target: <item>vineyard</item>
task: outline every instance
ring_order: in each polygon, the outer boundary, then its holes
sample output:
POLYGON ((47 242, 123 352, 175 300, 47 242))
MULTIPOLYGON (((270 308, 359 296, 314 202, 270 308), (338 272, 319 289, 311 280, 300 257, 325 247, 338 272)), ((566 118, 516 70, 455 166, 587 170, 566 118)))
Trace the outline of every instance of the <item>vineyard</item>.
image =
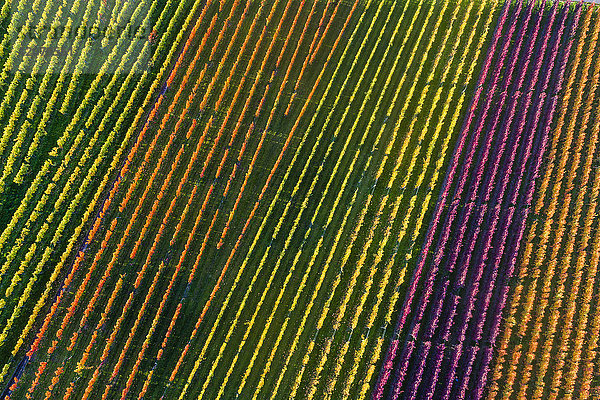
POLYGON ((14 399, 538 399, 595 398, 600 395, 600 309, 596 304, 600 288, 596 273, 600 262, 599 167, 600 7, 583 1, 497 0, 141 0, 0 0, 0 399, 14 399))

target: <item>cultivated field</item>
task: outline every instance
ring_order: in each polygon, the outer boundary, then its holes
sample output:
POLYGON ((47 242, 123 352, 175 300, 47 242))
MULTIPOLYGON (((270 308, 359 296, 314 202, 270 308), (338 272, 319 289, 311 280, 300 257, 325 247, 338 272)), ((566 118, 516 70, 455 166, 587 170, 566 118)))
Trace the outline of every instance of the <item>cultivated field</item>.
POLYGON ((600 256, 596 213, 600 186, 596 153, 600 123, 597 111, 599 15, 595 6, 572 2, 469 0, 273 0, 91 1, 0 0, 0 367, 3 399, 339 399, 586 398, 597 384, 597 339, 600 323, 595 275, 600 256))

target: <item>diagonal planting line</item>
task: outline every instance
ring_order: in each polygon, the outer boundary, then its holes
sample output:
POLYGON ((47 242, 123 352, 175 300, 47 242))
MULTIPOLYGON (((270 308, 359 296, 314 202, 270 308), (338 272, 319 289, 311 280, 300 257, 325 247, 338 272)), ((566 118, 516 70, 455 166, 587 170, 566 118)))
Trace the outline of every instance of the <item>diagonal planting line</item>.
MULTIPOLYGON (((264 28, 263 29, 261 36, 258 43, 256 44, 255 49, 251 58, 251 60, 254 60, 256 53, 260 47, 261 43, 265 36, 266 28, 269 24, 275 12, 277 6, 277 2, 272 8, 264 28)), ((220 172, 225 159, 228 153, 227 150, 223 156, 220 168, 217 172, 217 177, 216 175, 215 181, 219 179, 220 172)), ((243 86, 244 85, 239 84, 237 90, 232 103, 235 104, 243 86)), ((271 37, 271 43, 269 47, 271 51, 274 44, 278 37, 279 29, 274 36, 271 37)), ((119 369, 120 364, 117 364, 117 368, 114 369, 112 373, 112 379, 114 379, 119 369)), ((253 64, 253 62, 247 63, 247 69, 244 75, 247 75, 249 71, 253 64)), ((265 56, 264 55, 263 62, 263 67, 270 54, 269 50, 265 56)), ((119 358, 121 360, 123 359, 127 346, 127 344, 119 358)), ((137 318, 136 323, 142 318, 143 313, 139 313, 137 318)), ((286 10, 290 8, 291 0, 288 0, 288 2, 286 5, 286 10)), ((224 127, 228 121, 227 117, 223 123, 224 127)), ((127 394, 127 391, 123 391, 122 398, 127 394)), ((128 339, 128 345, 130 342, 130 340, 134 331, 130 334, 130 339, 128 339)), ((283 22, 285 16, 281 19, 279 27, 283 22)), ((252 36, 252 30, 251 28, 248 38, 252 36)), ((197 219, 197 223, 201 220, 200 215, 197 219)), ((214 224, 214 217, 211 225, 211 229, 214 224)), ((256 18, 253 22, 253 27, 257 20, 256 18)), ((138 353, 138 359, 140 359, 140 355, 138 353)), ((244 52, 241 50, 240 55, 244 52)), ((205 236, 206 237, 208 236, 208 232, 205 236)), ((170 284, 172 286, 172 279, 170 284)), ((258 80, 254 83, 257 84, 258 80)), ((209 190, 209 193, 213 191, 209 190)), ((147 259, 147 263, 150 261, 147 259)), ((164 296, 163 299, 167 299, 164 296)), ((187 242, 189 243, 190 238, 187 242)), ((217 214, 215 212, 215 217, 217 214)), ((233 140, 229 143, 233 142, 233 140)), ((181 260, 179 264, 181 264, 181 260)))
MULTIPOLYGON (((499 345, 497 361, 494 368, 491 385, 488 394, 488 400, 497 395, 499 389, 498 380, 501 376, 511 333, 516 321, 515 316, 518 304, 522 304, 521 299, 523 284, 518 284, 515 289, 511 302, 511 307, 506 318, 504 333, 499 345)), ((548 158, 549 162, 538 192, 536 204, 533 210, 535 216, 540 214, 544 205, 544 201, 553 171, 553 167, 561 135, 556 133, 553 137, 548 158)), ((581 54, 583 49, 586 28, 589 24, 592 9, 588 9, 583 26, 584 37, 579 40, 574 59, 566 86, 566 92, 562 97, 564 102, 568 103, 571 95, 571 89, 576 76, 581 54)), ((525 272, 529 270, 527 266, 534 248, 530 245, 533 241, 540 219, 535 219, 528 229, 528 235, 523 255, 520 261, 519 280, 523 280, 525 272)), ((520 328, 524 329, 528 326, 528 322, 533 301, 539 274, 539 268, 535 268, 532 277, 532 283, 525 300, 523 319, 520 328)), ((561 107, 557 127, 554 131, 560 132, 564 123, 567 110, 567 107, 561 107)), ((553 200, 543 213, 548 216, 545 221, 551 220, 557 202, 553 200)), ((557 87, 561 87, 562 81, 567 64, 563 63, 557 87)), ((578 23, 574 23, 572 30, 571 39, 567 47, 570 50, 578 23)), ((563 175, 555 178, 554 190, 559 190, 563 175)), ((542 240, 538 246, 544 246, 545 241, 549 239, 549 235, 543 235, 542 240)), ((520 345, 517 345, 513 352, 514 356, 520 353, 520 345)), ((563 152, 563 160, 559 163, 564 167, 567 152, 563 152)), ((558 102, 558 93, 555 93, 552 100, 554 103, 558 102)), ((503 292, 503 299, 508 295, 508 286, 503 292)), ((551 232, 548 228, 542 227, 542 232, 551 232)), ((511 382, 511 377, 515 375, 509 372, 509 378, 507 382, 511 382)), ((579 9, 576 17, 578 22, 581 9, 579 9)), ((552 195, 552 199, 557 199, 557 195, 552 195)), ((499 321, 495 329, 499 330, 499 321)), ((558 171, 565 171, 562 167, 558 171)), ((516 367, 517 362, 511 364, 516 367)), ((565 147, 569 146, 567 141, 565 147)))
MULTIPOLYGON (((427 279, 423 294, 418 304, 417 310, 411 322, 411 330, 419 329, 418 322, 422 317, 431 293, 433 284, 439 268, 440 254, 438 251, 427 279)), ((433 237, 436 231, 435 226, 440 217, 436 215, 432 221, 428 235, 428 240, 419 262, 413 274, 413 279, 405 300, 405 305, 411 302, 412 298, 416 296, 416 284, 427 253, 428 246, 432 244, 433 237)), ((404 347, 400 359, 402 363, 397 369, 392 384, 392 388, 397 387, 396 382, 401 382, 404 378, 413 348, 414 342, 410 339, 404 347)), ((454 161, 446 179, 438 206, 439 213, 443 206, 444 200, 449 192, 453 178, 459 163, 454 161)), ((475 137, 470 143, 470 149, 462 168, 461 172, 465 171, 471 163, 473 152, 473 148, 478 142, 482 129, 483 119, 478 119, 475 137)), ((387 354, 394 356, 401 325, 397 325, 394 334, 392 344, 392 352, 387 354)), ((508 39, 507 39, 500 54, 500 65, 502 65, 508 55, 508 39)), ((399 318, 398 323, 402 324, 403 319, 407 317, 410 309, 403 306, 404 313, 399 318)), ((484 108, 484 117, 489 112, 491 103, 490 94, 484 108)), ((495 70, 492 81, 496 84, 500 79, 499 70, 495 70)), ((464 188, 464 182, 460 181, 458 187, 454 189, 455 195, 464 188)), ((459 141, 455 156, 459 156, 461 147, 465 141, 459 139, 459 141)), ((512 37, 515 27, 514 21, 509 30, 507 38, 512 37)), ((472 120, 472 115, 465 122, 464 132, 468 132, 467 128, 472 120)), ((380 396, 383 390, 383 386, 378 386, 375 395, 380 396)), ((384 369, 390 365, 388 360, 384 365, 384 369)), ((443 237, 447 237, 448 232, 442 232, 443 237)), ((389 375, 390 371, 385 373, 385 380, 389 375)), ((456 207, 456 199, 451 206, 456 207)), ((452 212, 446 219, 453 216, 452 212)), ((489 89, 492 94, 494 89, 489 89)))
MULTIPOLYGON (((520 204, 517 200, 522 197, 520 193, 524 176, 530 175, 530 171, 537 165, 535 160, 543 157, 540 148, 534 148, 534 142, 544 140, 536 133, 540 124, 540 115, 546 105, 544 93, 552 76, 558 50, 558 43, 556 43, 550 55, 549 63, 546 67, 546 74, 540 92, 541 101, 537 102, 534 112, 528 117, 533 95, 543 64, 543 55, 547 53, 549 40, 553 29, 559 5, 555 2, 544 39, 534 69, 534 76, 531 81, 523 106, 525 113, 521 114, 517 130, 518 134, 516 146, 518 146, 522 131, 526 134, 524 146, 512 153, 509 163, 509 171, 504 175, 499 190, 498 199, 499 203, 491 210, 494 216, 484 238, 483 253, 476 254, 481 258, 476 265, 475 278, 470 289, 466 311, 463 311, 463 322, 462 329, 459 335, 459 340, 465 338, 452 355, 453 371, 463 353, 468 358, 462 367, 462 378, 459 383, 458 391, 460 395, 464 395, 468 387, 473 363, 479 349, 478 345, 467 347, 463 344, 468 342, 468 335, 477 344, 481 337, 483 322, 486 316, 493 289, 497 279, 501 260, 503 256, 510 256, 509 251, 505 252, 509 230, 513 229, 513 224, 520 224, 521 220, 513 222, 516 208, 514 204, 520 204), (486 291, 479 290, 482 274, 487 262, 487 258, 490 253, 495 257, 490 268, 486 291), (517 151, 522 158, 517 164, 515 176, 511 182, 510 177, 517 151), (483 311, 474 316, 474 307, 479 298, 483 305, 483 311), (492 242, 498 223, 502 223, 496 243, 493 247, 492 242), (506 214, 504 219, 500 221, 501 199, 504 199, 505 210, 506 214), (469 329, 469 323, 473 318, 475 325, 474 329, 469 329), (507 191, 508 184, 512 186, 507 191)), ((564 30, 564 24, 568 13, 563 10, 563 16, 559 36, 564 30)), ((549 124, 553 121, 545 121, 549 124)))
MULTIPOLYGON (((170 325, 161 344, 161 348, 158 353, 153 366, 145 382, 140 397, 145 393, 149 385, 154 371, 163 353, 174 325, 180 313, 185 297, 185 293, 180 300, 175 313, 171 320, 170 325)), ((254 84, 246 101, 242 113, 239 117, 234 131, 234 135, 239 129, 248 109, 261 77, 264 73, 266 63, 269 57, 265 55, 258 74, 254 79, 254 84)), ((224 199, 227 195, 232 181, 235 177, 247 144, 254 130, 255 120, 253 120, 251 127, 247 131, 242 149, 238 154, 238 158, 223 194, 224 199)), ((293 26, 288 32, 284 45, 280 50, 279 56, 275 66, 275 70, 279 67, 295 26, 301 13, 297 13, 294 22, 293 26)), ((260 152, 264 138, 264 133, 257 147, 243 184, 238 194, 238 199, 235 205, 239 204, 239 198, 242 194, 249 175, 252 171, 252 166, 258 153, 260 152)), ((274 70, 254 116, 259 115, 271 85, 272 80, 275 72, 274 70)), ((206 234, 199 255, 201 254, 207 242, 211 229, 214 225, 219 210, 217 210, 210 225, 209 230, 206 234)), ((197 265, 196 261, 190 272, 188 280, 188 288, 193 278, 197 265)), ((224 231, 226 230, 229 223, 236 208, 234 205, 224 231)), ((273 39, 266 54, 270 54, 276 41, 273 39)), ((303 35, 310 23, 311 18, 309 17, 306 22, 303 29, 303 35)), ((267 24, 263 28, 261 38, 265 35, 267 24)), ((277 32, 279 32, 283 22, 283 18, 279 24, 277 32)), ((281 90, 280 89, 276 102, 280 99, 281 90)), ((258 46, 251 58, 254 59, 258 46)), ((198 217, 195 225, 196 227, 200 220, 198 217)), ((181 219, 177 229, 177 232, 182 222, 181 219)), ((282 89, 286 80, 284 79, 282 83, 282 89)), ((188 247, 190 242, 191 236, 188 240, 188 247)), ((289 67, 293 64, 293 58, 289 67)), ((224 235, 224 232, 222 233, 221 241, 224 235)), ((138 355, 138 362, 140 359, 140 355, 138 355)), ((159 317, 158 313, 155 318, 159 317)))
MULTIPOLYGON (((281 183, 275 196, 271 203, 267 216, 263 218, 263 222, 247 255, 251 254, 257 240, 260 236, 260 233, 269 220, 268 216, 271 214, 273 207, 277 201, 282 189, 287 181, 292 167, 295 163, 295 157, 288 169, 282 183, 281 183)), ((199 361, 203 358, 211 339, 220 320, 221 315, 229 301, 231 293, 233 293, 234 289, 231 289, 225 301, 209 335, 209 339, 206 341, 194 368, 190 374, 188 380, 188 384, 199 365, 199 361)), ((202 394, 206 389, 218 364, 218 362, 222 356, 226 345, 230 338, 237 323, 234 323, 230 328, 220 348, 216 361, 212 362, 212 366, 207 378, 203 382, 202 394)), ((265 262, 268 251, 267 251, 261 261, 256 272, 254 273, 252 281, 244 296, 242 303, 238 307, 237 316, 233 319, 237 322, 241 313, 244 309, 248 297, 265 262)), ((250 325, 246 331, 241 346, 243 345, 255 318, 266 293, 266 291, 263 291, 263 295, 255 312, 250 322, 250 325)), ((238 272, 234 285, 237 283, 249 259, 247 256, 238 272)), ((306 169, 305 167, 291 196, 294 197, 295 193, 299 187, 299 183, 303 181, 304 175, 306 169)), ((318 109, 312 119, 307 132, 311 131, 317 115, 318 115, 318 109)), ((279 223, 275 230, 274 236, 276 235, 280 228, 283 218, 283 217, 279 219, 279 223)), ((267 288, 269 287, 274 277, 274 273, 272 273, 267 284, 267 288)), ((314 154, 314 148, 313 151, 309 157, 309 161, 304 164, 309 165, 311 159, 314 154)), ((283 214, 285 215, 291 204, 289 201, 283 214)), ((225 385, 221 385, 221 389, 217 396, 221 395, 225 385)), ((292 235, 288 235, 288 239, 285 244, 289 244, 289 240, 292 235)), ((237 358, 236 356, 231 364, 235 365, 237 358)), ((301 146, 297 149, 296 156, 299 154, 301 146)), ((327 93, 331 85, 329 85, 325 92, 327 93)), ((313 188, 316 180, 313 180, 313 188)), ((319 103, 319 110, 320 108, 322 103, 319 103)), ((226 376, 230 376, 230 371, 226 376)), ((185 388, 182 394, 185 393, 185 388)), ((326 97, 323 95, 322 99, 326 97)), ((334 75, 336 75, 337 69, 334 75)))
MULTIPOLYGON (((447 277, 435 291, 436 295, 433 302, 430 317, 423 333, 425 342, 419 349, 417 360, 422 360, 414 374, 418 377, 408 380, 411 384, 409 390, 413 395, 417 389, 431 347, 431 341, 441 317, 443 318, 442 308, 446 303, 446 293, 451 282, 447 277)), ((491 172, 484 174, 484 166, 490 153, 491 141, 498 126, 501 113, 496 111, 492 127, 486 136, 487 142, 482 145, 484 150, 483 154, 476 164, 475 183, 471 183, 469 190, 466 194, 470 198, 461 214, 461 218, 469 218, 474 206, 475 196, 479 187, 486 182, 494 182, 494 177, 498 171, 499 163, 492 164, 491 172)), ((518 82, 514 85, 518 89, 523 83, 530 58, 526 58, 524 66, 520 65, 517 69, 517 62, 532 13, 534 4, 532 2, 527 11, 526 19, 518 35, 517 45, 514 51, 511 63, 507 70, 506 77, 498 106, 501 110, 508 97, 508 90, 512 83, 512 79, 516 71, 521 71, 518 82)), ((455 266, 459 266, 457 272, 458 276, 454 281, 454 287, 450 293, 450 299, 453 299, 457 285, 465 285, 468 261, 461 260, 457 262, 458 253, 456 249, 462 248, 462 240, 466 231, 466 222, 459 219, 458 226, 460 230, 458 237, 459 243, 451 246, 452 255, 447 262, 446 277, 452 272, 455 266)), ((495 143, 500 145, 494 152, 494 156, 501 159, 509 133, 508 128, 511 124, 519 96, 518 90, 511 97, 509 118, 502 122, 503 134, 495 143)), ((425 383, 424 387, 434 388, 437 380, 444 346, 436 348, 437 352, 434 357, 434 367, 430 369, 429 378, 434 381, 425 383)), ((443 333, 436 335, 446 341, 450 332, 450 327, 445 323, 443 333)), ((541 21, 542 16, 540 12, 532 36, 536 37, 541 21)), ((463 171, 461 183, 466 183, 469 171, 463 171)), ((487 198, 491 195, 494 186, 487 185, 487 198)), ((532 52, 535 42, 531 40, 529 49, 527 54, 532 52)), ((417 338, 418 333, 415 329, 409 335, 417 338)), ((452 307, 449 315, 454 316, 456 310, 452 307)), ((479 233, 478 227, 473 232, 474 236, 479 233)), ((451 307, 458 305, 450 301, 451 307)), ((445 247, 446 243, 442 242, 441 246, 445 247)), ((420 322, 414 327, 419 328, 420 322)), ((477 207, 480 212, 483 208, 477 207)), ((445 321, 451 321, 452 317, 445 321)))
MULTIPOLYGON (((98 200, 102 190, 98 190, 95 195, 92 203, 88 206, 84 219, 79 225, 70 240, 66 251, 61 258, 37 303, 22 333, 22 337, 27 334, 33 326, 35 319, 41 310, 52 289, 52 285, 59 276, 60 272, 84 225, 87 219, 92 213, 98 200)), ((96 218, 96 222, 91 230, 86 236, 86 240, 91 240, 97 230, 108 205, 110 201, 105 201, 104 206, 99 212, 96 218)), ((63 283, 60 290, 57 298, 60 297, 72 278, 77 268, 76 262, 71 269, 69 275, 63 283)), ((111 164, 112 169, 116 168, 117 161, 129 141, 125 140, 117 152, 111 164)), ((134 128, 137 124, 145 110, 142 107, 138 112, 133 123, 132 127, 128 130, 127 137, 130 137, 134 128)), ((171 58, 183 35, 184 29, 178 35, 172 46, 167 59, 171 58)), ((152 85, 153 90, 150 90, 144 101, 145 105, 149 104, 154 89, 158 83, 156 80, 152 85)), ((16 355, 24 342, 19 339, 11 353, 12 357, 16 355)), ((1 374, 5 376, 10 366, 10 360, 3 367, 1 374)), ((192 12, 184 22, 184 27, 187 27, 193 14, 192 12)), ((78 256, 83 256, 86 246, 85 242, 78 254, 78 256)), ((111 194, 115 190, 122 175, 120 175, 113 187, 111 194)), ((138 141, 135 146, 136 149, 144 135, 141 133, 138 137, 138 141)), ((122 123, 123 119, 127 114, 122 114, 119 118, 118 123, 122 123)), ((167 71, 165 66, 159 73, 160 77, 167 71)), ((103 181, 103 188, 107 182, 109 175, 106 175, 103 181)), ((50 318, 47 318, 44 323, 47 329, 50 318)), ((200 3, 198 2, 194 4, 193 11, 195 11, 200 3)), ((121 173, 125 172, 128 161, 126 161, 121 173)), ((129 108, 134 98, 133 96, 128 103, 127 108, 129 108)), ((56 308, 50 310, 52 314, 56 312, 56 308)), ((179 7, 181 8, 186 4, 182 2, 179 7)), ((25 357, 29 360, 29 356, 25 357)))
MULTIPOLYGON (((372 240, 376 228, 379 224, 379 216, 383 211, 384 204, 380 204, 376 219, 372 224, 369 235, 369 241, 363 247, 361 261, 366 262, 366 254, 373 243, 377 249, 374 258, 369 264, 373 265, 371 272, 352 318, 350 329, 351 333, 345 342, 335 362, 336 367, 333 381, 329 385, 335 386, 349 348, 351 339, 358 325, 358 320, 362 315, 370 290, 384 254, 384 249, 392 236, 392 224, 396 217, 403 196, 399 196, 394 203, 386 225, 382 240, 377 243, 372 240)), ((444 82, 450 72, 458 46, 463 42, 463 37, 474 3, 469 3, 465 12, 465 16, 458 29, 457 38, 451 50, 447 63, 443 68, 443 72, 440 81, 444 82)), ((361 336, 361 347, 355 352, 354 363, 344 389, 344 397, 349 397, 349 391, 359 365, 357 359, 361 360, 366 348, 365 343, 374 317, 370 316, 367 329, 361 336)), ((439 102, 443 86, 439 86, 434 96, 425 124, 419 137, 419 142, 424 138, 439 102)), ((405 188, 413 177, 413 172, 418 164, 417 159, 422 149, 419 145, 413 152, 412 161, 401 186, 405 188)), ((421 94, 419 101, 419 106, 412 119, 407 136, 412 136, 412 131, 422 111, 428 92, 429 85, 421 94)), ((425 159, 422 165, 430 165, 433 149, 438 143, 437 129, 426 150, 425 159)), ((442 51, 440 49, 429 76, 426 81, 430 82, 434 77, 442 51)), ((421 187, 427 168, 423 168, 416 178, 416 188, 421 187)), ((395 176, 400 164, 396 164, 394 174, 387 185, 389 188, 395 184, 395 176)), ((470 49, 475 32, 473 28, 465 48, 470 49)), ((440 47, 444 48, 452 30, 451 28, 446 31, 443 43, 440 47)), ((412 215, 414 201, 410 202, 409 210, 405 214, 405 220, 412 215)), ((483 5, 481 3, 474 28, 476 27, 483 9, 483 5)), ((460 69, 455 75, 452 85, 455 85, 460 74, 460 69)), ((451 27, 459 15, 455 13, 451 22, 451 27)), ((371 308, 371 312, 378 310, 378 306, 371 308)), ((381 200, 380 203, 386 203, 388 198, 386 193, 385 201, 381 200)), ((445 100, 449 102, 452 98, 452 94, 445 100)), ((382 295, 377 295, 377 299, 381 299, 382 295)), ((430 186, 436 184, 432 182, 430 186)))
MULTIPOLYGON (((441 145, 441 151, 435 164, 435 168, 423 200, 420 204, 417 198, 419 191, 415 191, 409 200, 409 207, 405 214, 401 223, 401 229, 396 238, 392 252, 385 263, 382 280, 379 285, 379 289, 376 295, 376 305, 371 307, 371 311, 368 318, 367 329, 363 336, 358 354, 355 358, 362 359, 367 346, 365 342, 375 321, 386 289, 392 275, 392 267, 401 244, 405 239, 409 239, 408 246, 403 258, 404 263, 408 263, 412 256, 412 247, 420 234, 423 221, 434 193, 432 188, 436 185, 441 172, 452 135, 446 135, 441 145), (415 226, 409 237, 409 221, 414 218, 411 213, 416 210, 420 210, 417 215, 415 226)), ((467 50, 461 57, 441 114, 442 115, 433 130, 434 138, 427 149, 425 165, 430 165, 434 147, 445 123, 450 122, 447 132, 454 132, 457 123, 466 97, 465 89, 458 95, 458 104, 451 118, 448 113, 454 94, 464 69, 468 66, 464 82, 469 82, 475 70, 476 63, 467 63, 471 50, 467 50)), ((399 299, 400 287, 404 282, 404 278, 407 268, 406 264, 395 280, 381 329, 383 333, 376 336, 376 343, 366 367, 367 371, 360 383, 359 396, 364 399, 377 362, 380 358, 381 349, 387 328, 391 323, 391 316, 399 299)), ((400 208, 400 202, 397 200, 389 217, 383 241, 379 246, 375 262, 382 262, 385 243, 389 240, 391 233, 391 226, 400 208)), ((495 13, 490 11, 483 27, 483 36, 478 40, 474 50, 474 60, 479 60, 480 54, 490 30, 495 13)), ((356 364, 346 382, 345 393, 350 391, 350 387, 358 370, 356 364)), ((415 188, 420 188, 423 183, 427 169, 423 169, 416 180, 415 188)), ((477 30, 472 28, 467 44, 463 47, 471 49, 477 30)), ((486 8, 483 2, 476 16, 476 26, 486 8)), ((440 100, 442 95, 442 86, 437 91, 434 98, 434 104, 440 100)), ((433 116, 432 108, 423 129, 429 129, 429 125, 433 116)), ((403 186, 409 182, 405 179, 403 186)))
MULTIPOLYGON (((492 327, 488 329, 490 347, 484 348, 478 364, 472 372, 477 374, 477 383, 475 389, 478 397, 482 397, 487 380, 487 376, 499 328, 507 293, 509 288, 508 281, 512 276, 525 226, 530 209, 542 159, 545 154, 551 128, 551 123, 554 119, 558 95, 561 89, 566 65, 569 57, 576 30, 579 22, 581 7, 579 7, 574 18, 566 46, 564 50, 555 81, 550 84, 554 94, 546 103, 545 117, 546 122, 541 123, 545 130, 542 135, 540 148, 537 152, 537 157, 534 161, 533 170, 529 172, 528 183, 523 202, 526 206, 521 209, 520 224, 517 228, 517 233, 514 237, 509 254, 509 264, 505 271, 500 292, 496 297, 497 301, 495 305, 487 307, 495 307, 495 312, 489 315, 493 316, 492 327)), ((483 329, 483 320, 477 321, 477 329, 483 329)), ((558 42, 552 53, 558 52, 558 42)), ((559 33, 565 28, 562 24, 559 33)))
MULTIPOLYGON (((87 236, 88 241, 92 240, 95 234, 114 195, 123 176, 127 171, 133 157, 143 138, 149 123, 153 118, 155 111, 160 105, 163 98, 163 94, 155 104, 152 112, 137 140, 122 168, 116 182, 113 186, 110 193, 110 197, 104 201, 102 209, 96 218, 93 228, 87 236)), ((78 265, 82 260, 85 254, 84 250, 80 250, 68 276, 63 282, 59 291, 53 302, 51 309, 47 315, 41 328, 26 355, 28 361, 36 351, 50 323, 53 316, 58 309, 58 306, 66 290, 73 278, 78 265)), ((43 301, 46 297, 52 287, 47 287, 42 297, 36 306, 36 310, 40 310, 43 305, 43 301)), ((22 341, 13 349, 13 354, 17 353, 22 341)), ((9 364, 6 364, 1 374, 6 375, 9 364)), ((185 26, 187 26, 193 14, 192 12, 186 20, 185 26)), ((175 49, 180 41, 179 39, 173 44, 172 49, 175 49)), ((194 13, 200 3, 195 2, 193 9, 194 13)), ((185 55, 186 46, 180 54, 180 58, 185 55)), ((31 318, 28 326, 29 330, 34 321, 31 318)), ((171 76, 174 76, 176 69, 171 70, 171 76)), ((56 271, 54 275, 59 275, 56 271)), ((182 34, 177 37, 180 38, 182 34)))
MULTIPOLYGON (((313 230, 314 223, 328 193, 332 182, 333 177, 338 168, 338 164, 341 160, 346 149, 346 146, 342 151, 342 155, 338 156, 338 160, 329 180, 324 190, 320 195, 321 199, 315 211, 313 211, 308 230, 305 232, 300 249, 296 254, 292 265, 289 269, 281 289, 269 316, 267 319, 267 323, 263 329, 258 343, 255 347, 249 367, 246 371, 242 382, 244 383, 250 373, 250 369, 253 365, 263 344, 272 321, 287 288, 287 285, 291 279, 297 265, 298 260, 309 236, 313 230)), ((297 216, 289 233, 286 233, 287 239, 285 242, 284 249, 281 251, 276 263, 275 269, 271 276, 273 277, 280 265, 283 257, 288 249, 295 231, 307 208, 308 201, 313 192, 317 179, 314 177, 311 185, 300 208, 300 212, 297 216)), ((363 114, 363 110, 379 74, 384 61, 382 61, 379 65, 377 70, 372 80, 360 110, 355 118, 355 122, 347 139, 346 145, 353 135, 360 116, 363 114)), ((281 338, 284 332, 292 310, 290 309, 283 327, 280 327, 278 339, 272 347, 271 356, 267 364, 267 370, 262 374, 260 386, 264 385, 264 378, 266 373, 270 367, 272 357, 278 346, 281 338)), ((327 227, 331 221, 334 210, 337 209, 338 204, 343 191, 340 191, 332 209, 328 222, 326 223, 327 227)), ((301 288, 304 289, 304 284, 313 265, 312 261, 304 274, 302 279, 301 288)), ((398 30, 397 27, 382 59, 386 61, 392 42, 394 41, 395 35, 398 30)), ((338 127, 333 136, 338 138, 340 129, 345 119, 346 114, 343 115, 342 122, 338 123, 338 127)), ((348 101, 348 104, 351 104, 362 79, 362 74, 359 83, 355 85, 355 90, 348 101)), ((323 160, 329 159, 329 155, 333 145, 332 141, 327 150, 323 160)), ((298 289, 292 303, 295 305, 302 290, 298 289)), ((320 165, 316 176, 319 177, 324 167, 325 160, 320 165)), ((359 150, 356 154, 350 167, 349 172, 353 169, 359 150)), ((367 169, 372 158, 373 151, 372 151, 367 162, 365 169, 367 169)), ((345 187, 345 183, 352 173, 347 172, 345 180, 341 187, 345 187)), ((381 136, 378 136, 373 145, 373 149, 375 149, 381 136)), ((388 13, 388 17, 384 25, 387 26, 390 17, 393 11, 388 13)), ((286 217, 290 202, 281 218, 282 219, 286 217)), ((363 138, 359 147, 361 148, 366 137, 363 134, 363 138)), ((367 65, 370 65, 372 53, 367 61, 367 65)), ((316 254, 320 250, 320 246, 315 250, 312 251, 316 254)), ((258 308, 253 315, 253 321, 258 312, 258 308)), ((248 328, 245 334, 249 336, 250 328, 248 328)), ((299 181, 294 190, 294 194, 299 186, 299 181)), ((266 252, 261 263, 267 258, 266 252)), ((322 244, 322 235, 318 242, 322 244)), ((267 291, 263 290, 263 297, 267 291)), ((274 234, 271 240, 276 239, 274 234)), ((356 187, 360 186, 360 180, 356 187)), ((240 346, 238 353, 242 350, 240 346)), ((349 205, 348 209, 353 206, 349 205)), ((335 107, 332 107, 332 112, 335 107)), ((330 120, 330 115, 327 119, 330 120)))
MULTIPOLYGON (((366 263, 368 251, 375 238, 375 230, 381 221, 381 217, 389 199, 389 188, 393 187, 399 172, 405 173, 403 186, 404 188, 412 175, 416 165, 413 161, 405 171, 401 167, 404 163, 405 158, 415 160, 422 148, 421 144, 425 138, 426 130, 422 130, 417 138, 412 133, 423 107, 424 101, 431 87, 430 83, 437 69, 443 53, 447 45, 452 26, 457 17, 460 7, 452 7, 453 12, 451 16, 450 27, 446 29, 440 45, 435 48, 437 53, 430 68, 430 74, 425 76, 426 85, 421 93, 401 145, 398 156, 394 158, 395 164, 389 183, 383 183, 386 188, 384 198, 380 200, 371 228, 366 236, 366 240, 353 274, 347 287, 343 292, 343 299, 335 314, 331 336, 326 339, 326 344, 317 368, 317 375, 325 368, 325 363, 335 337, 338 333, 348 307, 359 277, 366 263), (414 140, 417 144, 416 148, 407 153, 409 143, 414 140)), ((407 97, 404 100, 404 106, 394 127, 394 138, 399 133, 408 105, 412 100, 416 90, 416 84, 424 72, 426 63, 434 44, 438 40, 439 28, 446 17, 448 2, 444 1, 429 35, 427 45, 424 51, 407 97)), ((352 240, 350 244, 347 243, 341 269, 347 263, 362 224, 357 224, 351 236, 352 240)), ((408 71, 419 43, 422 39, 430 17, 433 13, 434 8, 432 5, 420 32, 405 71, 408 71)), ((355 314, 348 338, 344 340, 344 344, 339 355, 343 357, 348 349, 350 338, 356 327, 355 319, 360 314, 355 314)), ((368 282, 361 290, 363 300, 371 290, 368 282)), ((377 268, 371 267, 367 282, 372 281, 377 268)), ((368 208, 373 197, 371 192, 364 208, 364 212, 368 208)), ((337 361, 333 371, 338 373, 342 365, 337 361)), ((335 293, 335 286, 326 303, 330 304, 335 293)), ((401 203, 404 192, 396 200, 401 203)), ((331 394, 332 387, 328 387, 328 398, 331 394)), ((315 386, 311 386, 311 390, 316 390, 315 386)), ((321 319, 327 316, 324 312, 321 319)))
MULTIPOLYGON (((433 241, 436 228, 440 215, 444 209, 445 201, 459 163, 457 162, 460 157, 467 138, 468 128, 473 120, 479 99, 483 91, 483 83, 486 78, 492 62, 495 51, 496 44, 500 38, 504 24, 508 17, 509 6, 509 2, 505 2, 504 8, 500 17, 485 60, 484 66, 480 74, 477 87, 469 110, 468 117, 465 122, 463 127, 450 164, 451 168, 447 175, 443 184, 438 203, 428 231, 423 253, 426 254, 433 241)), ((408 294, 402 307, 394 332, 394 337, 390 343, 372 396, 374 400, 379 400, 383 396, 385 387, 390 376, 399 343, 398 335, 408 317, 413 296, 420 279, 425 260, 421 257, 413 274, 410 285, 408 294)))

